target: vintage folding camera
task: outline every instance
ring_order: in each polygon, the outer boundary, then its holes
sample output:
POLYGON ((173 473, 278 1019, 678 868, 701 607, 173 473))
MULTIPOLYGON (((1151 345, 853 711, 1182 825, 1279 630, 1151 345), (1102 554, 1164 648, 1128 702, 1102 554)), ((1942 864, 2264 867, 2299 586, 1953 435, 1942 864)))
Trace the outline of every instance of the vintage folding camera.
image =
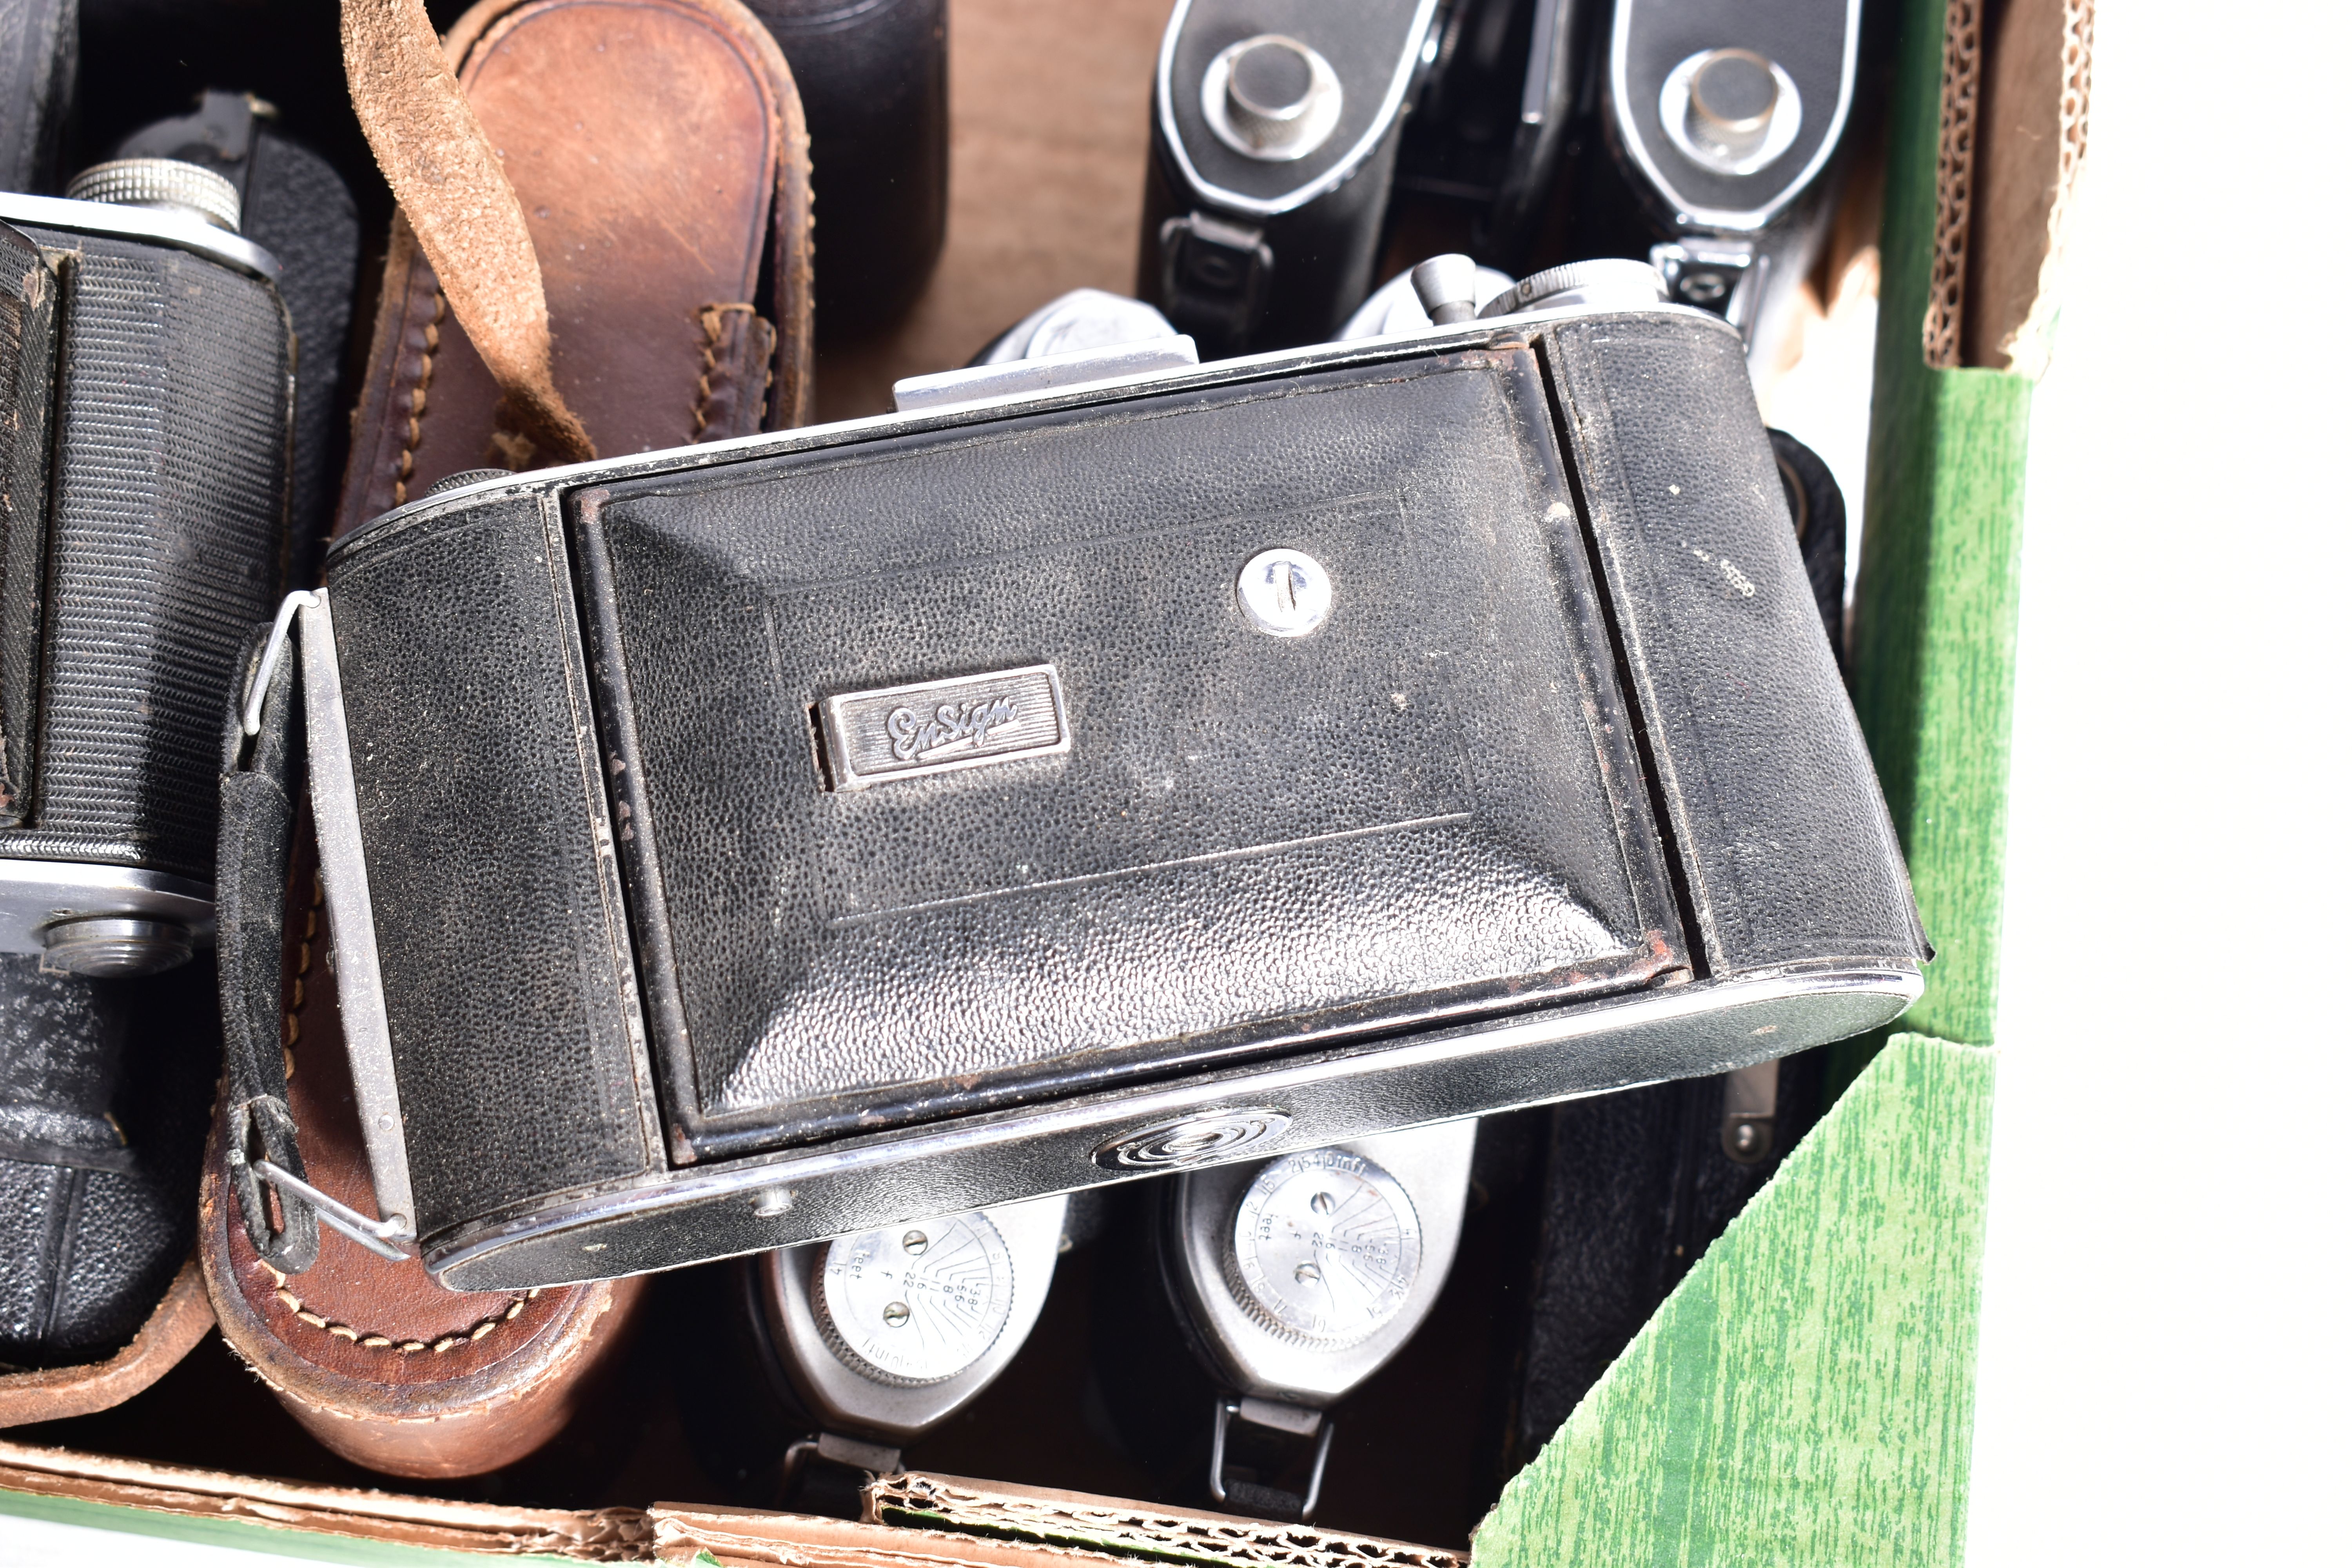
MULTIPOLYGON (((1712 313, 1660 303, 1654 274, 1641 288, 1370 340, 1198 365, 1182 338, 1152 367, 1128 343, 1079 354, 962 371, 963 396, 873 419, 459 485, 378 518, 337 542, 320 593, 291 597, 251 662, 248 766, 308 773, 344 1022, 382 1214, 323 1217, 419 1250, 453 1288, 511 1288, 627 1274, 1753 1063, 1885 1023, 1918 993, 1924 950, 1896 843, 1817 616, 1736 331, 1712 313)), ((231 776, 223 885, 278 887, 288 795, 231 776)), ((224 988, 233 1033, 267 1041, 275 987, 224 988)), ((257 896, 222 921, 225 951, 273 905, 257 896)))
POLYGON ((1404 116, 1430 60, 1438 0, 1373 0, 1340 10, 1308 0, 1177 0, 1159 54, 1137 291, 1212 356, 1328 339, 1370 289, 1404 116))
POLYGON ((49 967, 94 976, 150 973, 184 961, 210 934, 220 711, 251 622, 285 591, 294 344, 272 257, 238 235, 236 191, 215 173, 165 159, 132 159, 98 165, 75 179, 76 200, 0 195, 0 391, 10 416, 0 467, 0 952, 43 953, 49 967))
POLYGON ((1571 232, 1579 254, 1644 257, 1659 267, 1677 300, 1721 312, 1747 336, 1760 363, 1771 359, 1790 324, 1797 289, 1822 241, 1836 182, 1838 155, 1855 101, 1862 22, 1861 0, 1615 0, 1587 54, 1596 121, 1567 177, 1571 232))

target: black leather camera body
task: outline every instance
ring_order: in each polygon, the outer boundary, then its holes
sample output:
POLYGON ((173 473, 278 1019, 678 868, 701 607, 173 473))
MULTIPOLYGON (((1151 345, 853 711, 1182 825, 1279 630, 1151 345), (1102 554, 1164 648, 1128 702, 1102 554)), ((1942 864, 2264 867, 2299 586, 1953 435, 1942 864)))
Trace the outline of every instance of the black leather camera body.
POLYGON ((1423 72, 1438 0, 1372 0, 1343 11, 1306 0, 1179 0, 1164 35, 1157 67, 1137 292, 1213 356, 1328 339, 1370 289, 1404 120, 1423 72))
POLYGON ((227 184, 185 164, 100 165, 132 172, 116 189, 119 203, 0 195, 0 393, 10 416, 0 468, 0 952, 41 952, 50 967, 92 975, 134 974, 172 967, 209 938, 220 710, 250 623, 285 591, 294 341, 268 253, 184 207, 143 205, 142 179, 177 170, 221 192, 227 184))
POLYGON ((289 527, 295 344, 273 258, 225 226, 234 196, 209 219, 163 197, 222 198, 227 184, 202 170, 142 163, 91 170, 114 203, 0 194, 0 1360, 19 1366, 91 1361, 129 1342, 189 1252, 205 1114, 219 1057, 208 962, 167 975, 211 939, 220 717, 251 622, 284 592, 289 527))
MULTIPOLYGON (((1917 994, 1925 952, 1897 846, 1815 609, 1736 331, 1706 311, 1578 304, 1373 340, 985 396, 1006 366, 975 369, 972 399, 887 416, 467 485, 410 503, 339 541, 321 593, 292 599, 254 668, 258 756, 307 758, 337 974, 383 1217, 454 1288, 511 1288, 618 1275, 1762 1061, 1887 1022, 1917 994)), ((242 915, 283 885, 283 836, 224 823, 223 949, 242 951, 242 915)), ((275 986, 226 991, 232 1031, 268 1040, 275 986)))
POLYGON ((1587 58, 1592 79, 1586 94, 1596 120, 1568 177, 1571 239, 1578 254, 1641 257, 1660 267, 1675 299, 1721 313, 1741 330, 1759 363, 1772 363, 1792 321, 1797 290, 1822 242, 1837 184, 1841 149, 1857 95, 1863 19, 1859 0, 1614 0, 1596 22, 1587 58))

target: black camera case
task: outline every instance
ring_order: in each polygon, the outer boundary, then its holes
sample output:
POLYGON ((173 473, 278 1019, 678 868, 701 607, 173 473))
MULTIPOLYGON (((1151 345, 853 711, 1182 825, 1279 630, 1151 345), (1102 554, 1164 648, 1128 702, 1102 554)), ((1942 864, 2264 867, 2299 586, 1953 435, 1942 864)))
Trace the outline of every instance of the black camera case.
POLYGON ((1304 0, 1177 0, 1157 62, 1137 292, 1213 356, 1328 340, 1370 291, 1404 121, 1423 78, 1437 0, 1373 0, 1342 10, 1304 0), (1332 73, 1324 87, 1337 100, 1337 119, 1309 150, 1295 155, 1260 156, 1241 151, 1215 118, 1228 54, 1253 38, 1269 38, 1314 52, 1332 73))
MULTIPOLYGON (((1579 306, 492 480, 412 502, 337 542, 323 591, 280 620, 299 653, 257 659, 262 736, 303 736, 345 1023, 379 1195, 452 1287, 515 1288, 649 1270, 971 1207, 1754 1063, 1888 1022, 1918 993, 1924 950, 1896 843, 1815 609, 1736 331, 1700 310, 1579 306), (1328 574, 1328 618, 1304 635, 1268 635, 1236 577, 1272 550, 1328 574)), ((283 830, 227 825, 222 874, 264 908, 283 877, 283 830)), ((226 988, 232 1035, 268 1040, 273 990, 226 988)), ((250 944, 224 899, 224 950, 250 944)))
POLYGON ((817 331, 826 339, 847 339, 885 327, 911 307, 929 279, 946 238, 949 167, 947 0, 748 0, 751 8, 774 35, 793 73, 808 126, 814 197, 819 212, 817 331))
POLYGON ((284 591, 294 342, 268 253, 189 214, 8 194, 0 201, 0 1361, 21 1366, 90 1361, 128 1342, 190 1250, 194 1189, 219 1049, 209 942, 220 716, 251 621, 284 591))
POLYGON ((1665 276, 1672 298, 1723 314, 1742 331, 1759 363, 1775 363, 1794 321, 1800 288, 1823 241, 1839 184, 1846 134, 1860 97, 1864 21, 1861 0, 1615 0, 1594 15, 1585 55, 1587 121, 1563 179, 1571 254, 1649 258, 1665 276), (1721 52, 1769 62, 1778 83, 1770 130, 1751 158, 1728 164, 1705 162, 1707 153, 1667 110, 1688 99, 1691 63, 1721 52))
POLYGON ((190 214, 23 195, 0 195, 0 384, 10 415, 0 489, 0 951, 47 952, 55 967, 90 927, 144 926, 110 947, 103 931, 91 934, 89 973, 129 973, 171 966, 209 937, 220 710, 251 623, 283 594, 287 564, 294 341, 268 252, 190 214))

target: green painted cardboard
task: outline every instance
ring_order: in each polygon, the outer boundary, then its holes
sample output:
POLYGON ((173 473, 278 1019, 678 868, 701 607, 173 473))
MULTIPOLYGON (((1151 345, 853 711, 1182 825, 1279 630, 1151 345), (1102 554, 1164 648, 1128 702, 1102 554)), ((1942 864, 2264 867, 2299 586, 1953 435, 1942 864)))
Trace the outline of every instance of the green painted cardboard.
POLYGON ((1506 1492, 1475 1542, 1477 1568, 1732 1563, 1956 1565, 1963 1560, 1974 1394, 1974 1355, 1993 1042, 2029 381, 2011 373, 1929 367, 1922 352, 1936 224, 1947 0, 1905 0, 1891 116, 1866 521, 1853 623, 1854 694, 1937 953, 1923 996, 1898 1027, 1837 1048, 1832 1076, 1847 1092, 1506 1492))
POLYGON ((1737 1563, 1906 1567, 1958 1563, 1965 1523, 1979 1264, 1992 1070, 1988 1050, 1898 1034, 1685 1279, 1534 1461, 1509 1483, 1473 1544, 1475 1568, 1737 1563))

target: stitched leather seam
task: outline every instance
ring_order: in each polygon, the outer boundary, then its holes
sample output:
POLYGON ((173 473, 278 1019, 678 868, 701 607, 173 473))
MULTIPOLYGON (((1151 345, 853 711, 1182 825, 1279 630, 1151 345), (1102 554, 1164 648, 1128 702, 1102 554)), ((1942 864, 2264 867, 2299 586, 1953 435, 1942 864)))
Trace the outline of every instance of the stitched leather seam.
MULTIPOLYGON (((487 1336, 503 1323, 519 1318, 528 1301, 541 1293, 535 1289, 511 1300, 503 1310, 479 1321, 463 1332, 440 1336, 432 1342, 412 1339, 399 1340, 336 1321, 312 1310, 288 1288, 289 1276, 264 1261, 261 1266, 271 1278, 275 1297, 300 1321, 331 1335, 373 1350, 390 1350, 405 1356, 429 1350, 440 1354, 487 1336)), ((310 969, 323 898, 323 879, 314 870, 311 884, 311 895, 294 967, 293 984, 284 1016, 286 1068, 289 1080, 295 1071, 294 1046, 299 1042, 299 1013, 305 995, 305 979, 310 969)))
POLYGON ((414 473, 415 450, 421 443, 421 420, 425 414, 439 342, 440 326, 447 312, 446 294, 436 288, 433 313, 425 329, 425 348, 421 355, 418 380, 411 395, 404 442, 393 489, 394 506, 406 503, 407 485, 414 473))
POLYGON ((429 1351, 438 1355, 488 1336, 503 1324, 518 1319, 529 1302, 541 1292, 535 1289, 512 1299, 505 1309, 476 1322, 467 1330, 438 1337, 431 1342, 412 1338, 397 1340, 384 1334, 368 1331, 331 1320, 308 1307, 302 1299, 288 1289, 289 1276, 264 1261, 260 1267, 271 1277, 276 1299, 302 1321, 332 1335, 371 1350, 390 1350, 404 1356, 429 1351))
POLYGON ((721 342, 725 315, 735 312, 753 313, 753 307, 747 303, 705 305, 698 313, 705 336, 705 343, 701 350, 702 368, 698 379, 698 396, 693 409, 694 431, 691 441, 699 441, 709 427, 709 409, 713 396, 712 377, 719 372, 716 351, 721 342))

